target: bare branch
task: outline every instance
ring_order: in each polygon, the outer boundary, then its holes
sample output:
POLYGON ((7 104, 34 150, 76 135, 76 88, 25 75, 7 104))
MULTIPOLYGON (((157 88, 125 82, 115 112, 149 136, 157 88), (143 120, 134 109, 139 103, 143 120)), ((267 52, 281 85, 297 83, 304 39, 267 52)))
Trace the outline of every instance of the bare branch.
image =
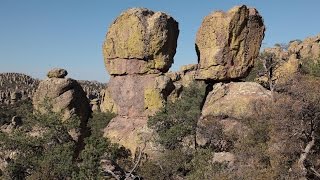
POLYGON ((120 178, 115 174, 113 174, 115 173, 110 170, 107 170, 106 172, 112 175, 116 180, 120 180, 120 178))
POLYGON ((298 165, 300 168, 302 172, 302 175, 305 176, 307 175, 307 169, 304 164, 304 163, 306 160, 312 148, 314 147, 315 143, 315 136, 313 131, 311 134, 311 138, 312 138, 310 142, 307 144, 305 148, 301 154, 299 159, 298 161, 298 165))
POLYGON ((144 147, 141 149, 140 150, 139 155, 136 162, 134 166, 131 170, 126 176, 125 180, 128 180, 129 177, 130 179, 130 177, 135 170, 138 166, 141 160, 142 154, 146 147, 146 142, 144 142, 144 147))
POLYGON ((316 171, 312 166, 310 169, 313 173, 313 174, 319 178, 320 178, 320 173, 316 171))

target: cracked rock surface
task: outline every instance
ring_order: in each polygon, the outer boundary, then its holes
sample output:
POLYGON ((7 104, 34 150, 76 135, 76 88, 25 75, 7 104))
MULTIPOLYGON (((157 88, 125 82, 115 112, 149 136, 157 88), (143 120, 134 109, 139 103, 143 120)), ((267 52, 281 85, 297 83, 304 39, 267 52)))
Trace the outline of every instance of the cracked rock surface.
POLYGON ((170 16, 162 12, 156 12, 143 8, 133 8, 124 12, 113 22, 108 31, 103 47, 103 51, 106 67, 110 75, 142 74, 152 74, 162 72, 167 72, 173 62, 173 58, 176 52, 177 40, 179 32, 178 23, 170 16))
POLYGON ((216 11, 205 17, 200 28, 197 33, 196 40, 196 49, 199 63, 199 67, 196 78, 200 80, 223 81, 238 79, 246 77, 254 63, 254 59, 258 56, 261 43, 264 37, 265 28, 262 17, 261 17, 256 9, 252 8, 248 8, 244 5, 242 6, 237 6, 228 11, 229 12, 216 11))

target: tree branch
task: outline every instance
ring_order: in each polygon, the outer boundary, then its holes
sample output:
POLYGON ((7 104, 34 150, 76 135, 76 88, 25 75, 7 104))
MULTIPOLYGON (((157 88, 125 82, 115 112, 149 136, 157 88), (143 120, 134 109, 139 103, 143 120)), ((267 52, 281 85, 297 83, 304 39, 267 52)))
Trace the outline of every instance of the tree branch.
POLYGON ((146 142, 144 142, 144 147, 141 149, 140 150, 139 155, 136 162, 134 166, 131 170, 126 176, 125 180, 128 180, 129 177, 130 179, 130 177, 135 170, 138 166, 140 162, 142 155, 142 154, 146 147, 146 142))
POLYGON ((305 176, 307 175, 307 169, 304 164, 304 163, 306 160, 311 150, 315 144, 315 139, 314 130, 311 134, 311 141, 308 142, 310 143, 308 143, 300 156, 299 160, 298 161, 298 165, 300 168, 302 172, 302 175, 305 176))

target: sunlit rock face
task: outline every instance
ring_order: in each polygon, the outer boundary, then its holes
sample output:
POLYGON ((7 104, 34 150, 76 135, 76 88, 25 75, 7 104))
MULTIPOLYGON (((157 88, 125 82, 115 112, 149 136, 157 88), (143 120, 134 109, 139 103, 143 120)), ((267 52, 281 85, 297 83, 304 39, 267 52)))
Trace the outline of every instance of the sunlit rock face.
POLYGON ((103 47, 104 60, 106 68, 111 77, 106 89, 103 92, 103 99, 100 108, 102 112, 112 112, 118 115, 114 118, 105 129, 105 136, 114 142, 119 143, 134 152, 140 144, 141 136, 142 132, 148 132, 147 123, 148 116, 152 115, 165 105, 168 96, 175 88, 171 79, 164 74, 168 71, 173 62, 173 58, 176 52, 177 41, 179 32, 178 23, 170 16, 162 12, 156 12, 143 8, 133 8, 124 12, 113 22, 108 31, 106 37, 103 47))
POLYGON ((141 74, 152 74, 162 72, 167 72, 173 63, 173 58, 176 52, 177 40, 179 34, 178 23, 170 16, 162 12, 154 12, 150 10, 142 8, 133 8, 124 12, 113 22, 108 31, 103 47, 103 51, 106 67, 110 75, 141 74))
POLYGON ((254 59, 258 56, 261 43, 264 37, 265 28, 262 17, 261 17, 256 9, 247 7, 243 5, 244 6, 237 6, 228 11, 229 12, 216 11, 205 17, 197 33, 196 40, 196 48, 198 56, 199 66, 198 72, 196 78, 200 80, 211 80, 215 81, 239 79, 245 77, 249 72, 254 63, 254 59))

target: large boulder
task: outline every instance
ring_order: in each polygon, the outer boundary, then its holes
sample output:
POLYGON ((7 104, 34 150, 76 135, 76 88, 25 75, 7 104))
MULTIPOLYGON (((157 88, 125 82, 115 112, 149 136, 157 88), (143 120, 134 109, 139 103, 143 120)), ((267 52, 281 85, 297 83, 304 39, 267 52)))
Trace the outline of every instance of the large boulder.
POLYGON ((270 100, 271 94, 267 89, 263 88, 260 84, 253 82, 238 82, 236 83, 230 83, 226 84, 220 83, 214 85, 212 91, 208 95, 204 104, 202 111, 202 116, 209 116, 207 115, 216 116, 223 116, 232 117, 236 119, 240 119, 249 118, 257 113, 257 103, 261 101, 270 100))
POLYGON ((83 121, 87 121, 91 115, 91 110, 90 105, 85 93, 79 83, 75 80, 68 78, 58 78, 54 77, 52 78, 48 78, 40 82, 40 83, 34 95, 33 100, 33 105, 35 110, 41 113, 47 113, 51 111, 63 114, 63 120, 66 120, 70 118, 75 115, 79 117, 83 121))
POLYGON ((197 33, 196 40, 196 50, 198 55, 199 67, 196 78, 200 80, 210 80, 217 81, 237 79, 245 77, 249 72, 254 63, 254 59, 258 56, 261 43, 264 37, 265 28, 262 17, 261 17, 256 9, 252 8, 248 8, 244 5, 242 6, 237 6, 228 11, 229 12, 216 11, 205 17, 200 28, 197 33))
POLYGON ((113 23, 110 27, 103 45, 103 51, 106 68, 111 75, 138 74, 146 74, 163 72, 167 72, 173 62, 173 58, 176 52, 177 40, 179 32, 178 23, 170 16, 162 12, 156 12, 143 8, 132 8, 122 13, 113 23))
POLYGON ((271 92, 267 90, 257 83, 251 82, 239 82, 235 83, 230 83, 226 84, 220 83, 213 85, 212 91, 208 95, 205 101, 202 111, 202 115, 197 124, 197 144, 201 146, 214 146, 217 150, 228 151, 231 147, 230 143, 223 135, 224 133, 227 137, 234 136, 231 134, 235 134, 239 137, 245 137, 250 130, 245 124, 246 120, 257 115, 263 106, 271 102, 271 92))

